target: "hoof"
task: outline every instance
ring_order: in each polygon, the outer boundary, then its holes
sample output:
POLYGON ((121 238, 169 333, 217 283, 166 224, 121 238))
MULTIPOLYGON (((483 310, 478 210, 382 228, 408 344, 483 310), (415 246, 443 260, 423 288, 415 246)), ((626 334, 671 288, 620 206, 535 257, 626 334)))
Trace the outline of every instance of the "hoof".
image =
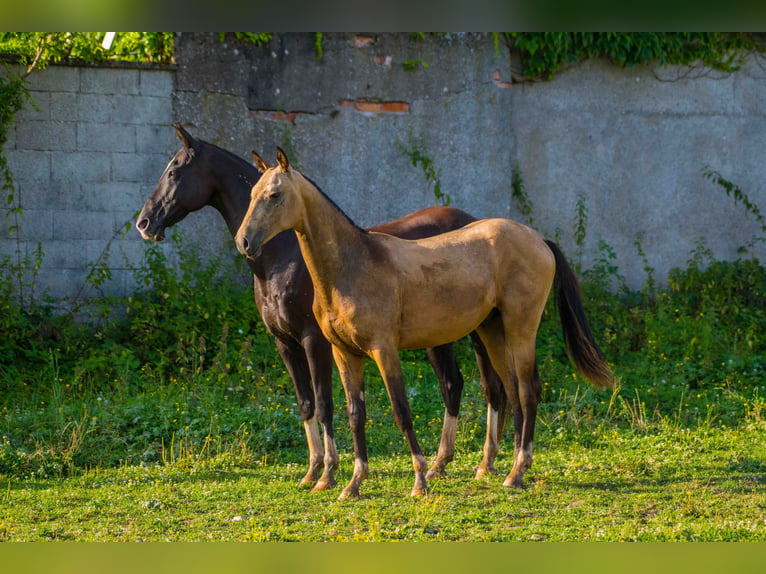
POLYGON ((474 479, 480 479, 485 478, 491 475, 497 475, 498 471, 492 466, 486 467, 480 466, 478 467, 474 467, 475 475, 474 479))
POLYGON ((315 484, 311 490, 311 492, 318 492, 333 488, 337 485, 336 481, 332 478, 328 479, 322 478, 315 484))
POLYGON ((523 481, 523 477, 519 476, 515 477, 508 476, 503 483, 503 486, 508 488, 515 489, 519 489, 519 490, 524 488, 523 481))
POLYGON ((446 478, 449 476, 444 469, 440 468, 441 469, 431 469, 427 472, 426 476, 426 480, 430 481, 437 479, 446 478))
POLYGON ((298 488, 303 489, 310 489, 314 486, 315 478, 309 475, 304 476, 298 484, 298 488))
POLYGON ((428 494, 428 488, 426 487, 413 487, 413 488, 410 495, 412 497, 420 497, 428 494))
POLYGON ((358 488, 354 487, 346 487, 341 493, 337 500, 354 499, 359 499, 360 497, 359 493, 358 488))

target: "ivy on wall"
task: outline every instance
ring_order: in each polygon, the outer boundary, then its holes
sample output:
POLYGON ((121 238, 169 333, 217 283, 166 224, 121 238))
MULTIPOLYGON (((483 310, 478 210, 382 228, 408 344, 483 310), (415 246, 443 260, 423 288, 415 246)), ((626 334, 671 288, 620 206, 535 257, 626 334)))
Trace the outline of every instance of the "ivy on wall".
POLYGON ((696 32, 664 33, 643 32, 637 33, 610 32, 584 33, 543 32, 538 33, 506 33, 510 46, 521 51, 523 68, 523 80, 539 79, 550 80, 562 67, 588 59, 605 57, 621 67, 629 67, 654 61, 662 65, 689 65, 698 62, 717 71, 730 72, 736 71, 750 52, 763 51, 766 41, 763 35, 742 33, 696 32))

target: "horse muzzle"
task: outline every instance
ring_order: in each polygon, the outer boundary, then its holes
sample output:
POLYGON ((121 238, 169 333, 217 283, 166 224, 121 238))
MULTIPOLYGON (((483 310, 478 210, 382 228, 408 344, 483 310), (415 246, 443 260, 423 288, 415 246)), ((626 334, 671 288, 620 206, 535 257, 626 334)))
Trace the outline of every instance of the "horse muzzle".
POLYGON ((139 218, 136 223, 136 228, 144 240, 156 241, 157 242, 163 241, 165 237, 164 228, 154 229, 148 218, 139 218))
POLYGON ((259 232, 249 237, 245 234, 238 235, 236 242, 239 252, 249 259, 256 259, 261 254, 263 242, 262 240, 263 232, 259 232))

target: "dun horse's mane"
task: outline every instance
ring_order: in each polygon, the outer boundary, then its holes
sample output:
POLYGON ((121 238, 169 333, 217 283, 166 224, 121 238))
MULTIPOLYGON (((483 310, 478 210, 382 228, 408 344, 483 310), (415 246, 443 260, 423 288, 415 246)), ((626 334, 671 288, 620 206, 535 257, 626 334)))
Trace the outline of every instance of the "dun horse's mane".
POLYGON ((318 186, 318 184, 308 177, 302 174, 301 174, 308 182, 314 186, 317 190, 347 221, 359 231, 365 234, 369 233, 369 231, 361 227, 355 222, 318 186))

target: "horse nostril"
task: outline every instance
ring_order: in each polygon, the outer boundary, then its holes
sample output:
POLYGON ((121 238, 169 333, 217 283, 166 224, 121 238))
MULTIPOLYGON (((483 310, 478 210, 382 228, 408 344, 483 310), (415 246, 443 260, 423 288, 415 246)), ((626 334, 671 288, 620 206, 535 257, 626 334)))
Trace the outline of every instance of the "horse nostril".
POLYGON ((143 231, 148 227, 149 223, 148 219, 144 219, 140 220, 137 225, 137 227, 139 230, 143 231))
POLYGON ((249 247, 249 243, 247 239, 245 238, 243 238, 242 243, 243 249, 246 251, 248 251, 249 247))

